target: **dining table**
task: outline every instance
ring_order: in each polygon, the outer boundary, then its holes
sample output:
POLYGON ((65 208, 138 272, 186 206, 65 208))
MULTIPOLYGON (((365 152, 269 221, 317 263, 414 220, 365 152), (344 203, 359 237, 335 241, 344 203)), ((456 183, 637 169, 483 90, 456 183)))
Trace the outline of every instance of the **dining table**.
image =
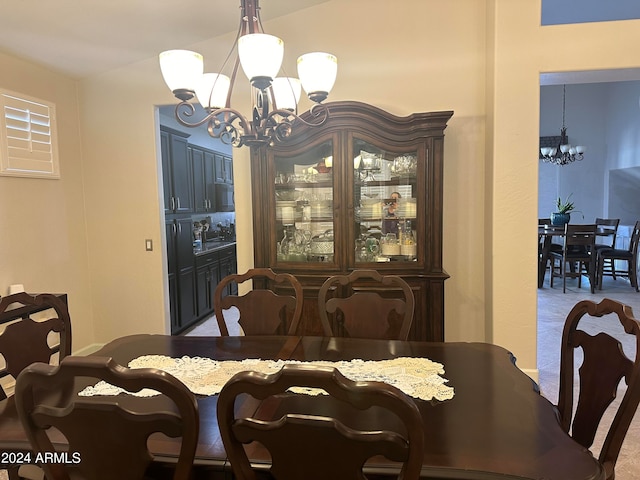
MULTIPOLYGON (((565 225, 538 224, 538 241, 539 245, 538 266, 538 288, 542 288, 544 283, 548 264, 554 246, 553 239, 556 238, 562 241, 565 234, 565 225)), ((596 230, 596 237, 605 237, 615 235, 616 231, 614 228, 606 226, 598 226, 596 230)), ((560 244, 559 249, 563 248, 560 244)))
MULTIPOLYGON (((346 362, 381 362, 402 359, 427 359, 442 366, 438 376, 450 391, 450 398, 442 400, 413 398, 422 416, 425 440, 421 478, 483 480, 495 479, 602 480, 606 477, 601 465, 589 450, 575 442, 560 426, 555 406, 540 393, 536 383, 518 368, 514 356, 505 348, 488 343, 460 342, 427 342, 303 336, 241 336, 205 337, 140 334, 119 338, 108 343, 92 355, 108 356, 124 366, 142 359, 166 358, 178 361, 197 360, 225 364, 239 361, 248 362, 247 370, 254 361, 279 360, 286 362, 322 362, 336 365, 346 362)), ((216 413, 217 394, 197 394, 200 422, 200 431, 194 466, 209 478, 230 478, 231 470, 220 435, 216 413)), ((321 409, 327 400, 319 402, 310 395, 291 393, 283 396, 267 407, 251 397, 243 398, 236 403, 237 415, 276 415, 298 407, 321 409)), ((13 395, 0 403, 0 454, 13 450, 29 450, 29 444, 17 417, 13 395)), ((179 439, 153 437, 147 442, 157 462, 172 462, 177 458, 179 439)), ((365 464, 365 473, 375 478, 396 478, 400 465, 375 456, 365 464)), ((255 470, 268 471, 270 458, 259 448, 248 448, 248 455, 255 470)), ((406 372, 396 371, 389 374, 390 378, 402 376, 406 372)))

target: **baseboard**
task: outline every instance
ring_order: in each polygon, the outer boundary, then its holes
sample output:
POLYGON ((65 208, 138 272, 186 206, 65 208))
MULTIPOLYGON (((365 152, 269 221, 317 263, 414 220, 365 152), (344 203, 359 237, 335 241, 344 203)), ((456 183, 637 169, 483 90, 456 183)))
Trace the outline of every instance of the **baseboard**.
POLYGON ((72 353, 73 355, 82 356, 90 355, 90 354, 94 353, 100 349, 105 345, 100 343, 95 343, 73 352, 72 353))

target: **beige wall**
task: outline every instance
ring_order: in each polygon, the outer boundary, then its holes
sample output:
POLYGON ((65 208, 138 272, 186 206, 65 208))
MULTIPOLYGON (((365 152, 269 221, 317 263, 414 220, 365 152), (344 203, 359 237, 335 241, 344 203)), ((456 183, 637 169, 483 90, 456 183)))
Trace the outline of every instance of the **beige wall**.
MULTIPOLYGON (((446 340, 489 341, 508 347, 518 358, 518 364, 536 376, 536 275, 534 218, 537 214, 537 168, 539 71, 640 67, 640 53, 627 46, 640 44, 640 21, 545 27, 539 27, 540 0, 457 0, 451 3, 433 0, 334 0, 264 24, 268 32, 280 34, 286 41, 285 68, 294 73, 296 56, 309 50, 325 49, 339 56, 338 81, 330 99, 366 101, 399 115, 422 111, 451 110, 455 112, 445 132, 444 267, 452 275, 446 284, 446 340)), ((86 254, 75 251, 73 262, 89 270, 90 291, 85 270, 77 273, 79 303, 92 305, 95 334, 82 342, 102 342, 133 332, 167 332, 163 253, 159 247, 163 241, 154 105, 174 103, 160 76, 156 58, 83 81, 80 90, 83 160, 81 166, 86 187, 86 254), (155 252, 144 252, 144 238, 154 239, 155 252)), ((246 150, 234 152, 240 271, 250 267, 252 246, 248 156, 246 150)), ((215 69, 230 46, 231 36, 226 36, 214 45, 214 41, 192 46, 205 54, 207 70, 215 69)), ((70 280, 65 271, 56 287, 65 288, 70 280)), ((48 272, 39 289, 57 280, 48 272)), ((65 196, 80 187, 74 185, 64 189, 65 196)))
POLYGON ((517 356, 519 365, 530 369, 535 366, 536 307, 535 220, 537 214, 538 170, 537 156, 539 128, 539 73, 640 67, 640 51, 629 47, 640 43, 640 24, 639 20, 539 27, 540 0, 523 1, 491 0, 495 8, 495 65, 492 83, 488 86, 493 90, 491 150, 494 156, 486 158, 491 174, 486 188, 492 191, 485 215, 487 225, 486 238, 492 238, 488 252, 492 272, 487 287, 487 318, 491 318, 492 336, 488 339, 512 350, 517 356), (531 152, 529 158, 522 152, 531 152))
MULTIPOLYGON (((409 16, 384 0, 370 1, 328 2, 266 24, 267 31, 279 33, 286 41, 285 69, 295 72, 295 58, 306 51, 322 48, 336 54, 339 59, 339 78, 331 99, 340 100, 352 99, 372 103, 399 115, 432 110, 454 110, 455 114, 446 132, 447 243, 452 251, 444 265, 454 278, 447 282, 447 302, 451 305, 452 317, 463 321, 447 321, 448 339, 484 340, 483 283, 483 241, 455 233, 469 225, 481 232, 484 195, 484 185, 476 180, 483 177, 485 68, 484 63, 484 3, 473 0, 450 2, 407 1, 415 11, 409 16), (442 18, 457 20, 447 25, 442 18)), ((143 251, 144 238, 161 239, 156 170, 155 127, 152 121, 152 105, 174 102, 162 81, 156 59, 84 81, 82 85, 82 119, 85 129, 83 140, 86 151, 87 207, 92 216, 87 220, 93 278, 97 339, 104 340, 135 331, 162 331, 162 259, 159 251, 150 254, 143 251), (119 288, 117 304, 110 300, 119 288)), ((250 266, 252 249, 248 154, 238 150, 234 153, 240 271, 250 266)), ((226 37, 217 52, 210 43, 194 46, 204 54, 208 68, 215 68, 230 45, 230 37, 226 37)))
POLYGON ((75 351, 94 342, 95 337, 91 301, 91 285, 87 251, 82 152, 80 140, 81 130, 78 118, 77 84, 70 79, 11 56, 0 53, 0 88, 53 102, 56 106, 61 176, 60 180, 38 179, 0 176, 0 296, 6 295, 8 286, 15 283, 23 284, 27 292, 68 292, 70 313, 74 319, 72 336, 75 351))

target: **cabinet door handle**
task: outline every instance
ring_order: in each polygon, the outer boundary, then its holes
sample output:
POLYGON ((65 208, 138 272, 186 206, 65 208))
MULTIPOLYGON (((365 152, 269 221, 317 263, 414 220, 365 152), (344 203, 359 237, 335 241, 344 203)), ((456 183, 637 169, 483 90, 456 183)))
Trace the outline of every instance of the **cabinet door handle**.
POLYGON ((175 223, 173 223, 172 226, 173 236, 176 237, 177 235, 177 227, 175 223))
POLYGON ((171 210, 174 211, 175 209, 175 199, 172 195, 170 203, 171 205, 171 210))
POLYGON ((177 210, 180 210, 180 199, 179 197, 175 197, 177 198, 177 210))
POLYGON ((182 233, 182 224, 180 223, 178 223, 178 231, 181 235, 182 233))

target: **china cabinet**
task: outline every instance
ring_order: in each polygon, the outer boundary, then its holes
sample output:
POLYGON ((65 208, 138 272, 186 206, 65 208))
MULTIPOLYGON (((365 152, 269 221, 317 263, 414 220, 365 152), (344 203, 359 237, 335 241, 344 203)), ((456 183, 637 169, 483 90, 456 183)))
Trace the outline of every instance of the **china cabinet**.
MULTIPOLYGON (((382 273, 399 275, 410 283, 417 300, 410 339, 444 341, 444 282, 449 277, 442 265, 442 181, 444 129, 453 112, 416 113, 405 117, 398 117, 373 106, 357 102, 334 102, 327 104, 329 117, 321 127, 310 127, 299 122, 294 125, 292 136, 273 146, 252 148, 251 161, 254 222, 254 261, 256 267, 270 267, 276 271, 293 273, 301 280, 305 291, 305 304, 300 334, 322 334, 316 305, 318 290, 328 276, 359 268, 376 269, 382 273)), ((308 113, 302 116, 312 122, 308 113)))

